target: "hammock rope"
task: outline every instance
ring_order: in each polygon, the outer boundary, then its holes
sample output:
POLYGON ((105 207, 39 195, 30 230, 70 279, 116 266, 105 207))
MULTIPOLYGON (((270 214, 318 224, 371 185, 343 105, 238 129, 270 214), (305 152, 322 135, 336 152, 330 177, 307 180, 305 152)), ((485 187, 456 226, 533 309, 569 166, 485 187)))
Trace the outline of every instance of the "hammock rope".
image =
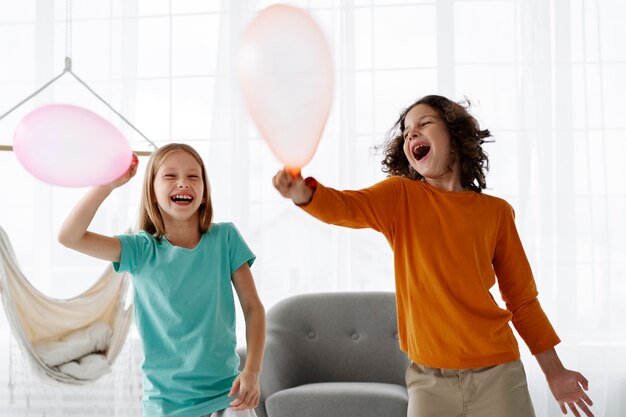
POLYGON ((85 379, 79 379, 65 373, 55 366, 50 366, 45 363, 36 351, 36 345, 42 342, 59 340, 71 333, 89 326, 96 322, 100 322, 109 326, 112 332, 105 354, 106 360, 111 365, 124 345, 132 319, 132 304, 126 305, 126 298, 131 278, 126 274, 116 274, 109 265, 95 284, 78 296, 68 299, 59 299, 48 297, 33 286, 20 270, 9 240, 4 230, 0 226, 0 291, 5 312, 12 331, 24 353, 35 369, 44 375, 61 382, 76 384, 83 384, 97 379, 111 369, 104 370, 85 379))

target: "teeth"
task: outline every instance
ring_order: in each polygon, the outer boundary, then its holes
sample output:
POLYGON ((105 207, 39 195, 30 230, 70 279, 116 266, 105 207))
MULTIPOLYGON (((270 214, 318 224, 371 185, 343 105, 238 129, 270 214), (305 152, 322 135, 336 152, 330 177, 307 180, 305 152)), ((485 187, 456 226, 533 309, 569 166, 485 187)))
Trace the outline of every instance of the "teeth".
POLYGON ((192 197, 187 195, 177 195, 172 197, 173 200, 185 200, 189 201, 192 200, 192 197))

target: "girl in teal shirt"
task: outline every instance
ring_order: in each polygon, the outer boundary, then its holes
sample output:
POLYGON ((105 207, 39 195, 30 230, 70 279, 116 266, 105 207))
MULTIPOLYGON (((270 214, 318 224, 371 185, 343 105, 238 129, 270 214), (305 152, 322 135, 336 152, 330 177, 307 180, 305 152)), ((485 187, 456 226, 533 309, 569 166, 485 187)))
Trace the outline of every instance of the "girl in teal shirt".
POLYGON ((212 223, 212 206, 206 170, 201 158, 193 148, 183 144, 169 144, 157 150, 148 161, 141 203, 139 233, 111 237, 94 233, 87 230, 98 208, 112 190, 124 184, 135 175, 138 162, 136 156, 126 174, 112 183, 92 188, 68 216, 59 233, 59 241, 66 246, 92 256, 113 262, 115 270, 131 272, 133 278, 135 317, 144 350, 143 415, 149 417, 253 416, 260 397, 259 380, 264 344, 265 312, 256 290, 250 268, 256 258, 232 223, 212 223), (246 321, 247 357, 244 370, 239 374, 239 358, 236 353, 235 320, 235 306, 232 285, 236 290, 246 321))

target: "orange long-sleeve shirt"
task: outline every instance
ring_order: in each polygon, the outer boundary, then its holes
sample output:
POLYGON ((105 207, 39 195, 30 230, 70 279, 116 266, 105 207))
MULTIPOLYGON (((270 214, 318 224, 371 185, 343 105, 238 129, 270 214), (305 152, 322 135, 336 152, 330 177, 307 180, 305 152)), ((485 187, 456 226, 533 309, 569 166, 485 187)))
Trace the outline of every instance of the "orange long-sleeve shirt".
POLYGON ((318 183, 311 202, 301 208, 323 222, 354 228, 371 228, 380 232, 386 237, 394 253, 394 261, 400 347, 413 362, 432 367, 454 369, 474 368, 494 365, 520 359, 518 345, 509 324, 510 320, 533 354, 555 347, 560 341, 539 303, 534 278, 516 229, 513 208, 503 199, 471 191, 451 192, 438 189, 423 182, 397 177, 390 177, 368 188, 356 191, 338 191, 318 183), (506 304, 506 310, 498 307, 489 290, 496 282, 496 275, 501 295, 506 304))

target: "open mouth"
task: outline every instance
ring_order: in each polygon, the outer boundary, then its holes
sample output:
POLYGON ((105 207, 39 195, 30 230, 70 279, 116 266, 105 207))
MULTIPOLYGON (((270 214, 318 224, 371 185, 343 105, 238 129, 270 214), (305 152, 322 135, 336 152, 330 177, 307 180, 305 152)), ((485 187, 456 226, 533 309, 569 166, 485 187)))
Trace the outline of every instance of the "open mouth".
POLYGON ((431 148, 429 145, 418 145, 415 149, 414 147, 413 153, 417 161, 419 161, 425 157, 429 152, 431 148))
POLYGON ((184 205, 189 204, 194 200, 193 196, 185 194, 178 194, 180 195, 175 195, 170 198, 174 203, 178 204, 182 204, 184 205))

